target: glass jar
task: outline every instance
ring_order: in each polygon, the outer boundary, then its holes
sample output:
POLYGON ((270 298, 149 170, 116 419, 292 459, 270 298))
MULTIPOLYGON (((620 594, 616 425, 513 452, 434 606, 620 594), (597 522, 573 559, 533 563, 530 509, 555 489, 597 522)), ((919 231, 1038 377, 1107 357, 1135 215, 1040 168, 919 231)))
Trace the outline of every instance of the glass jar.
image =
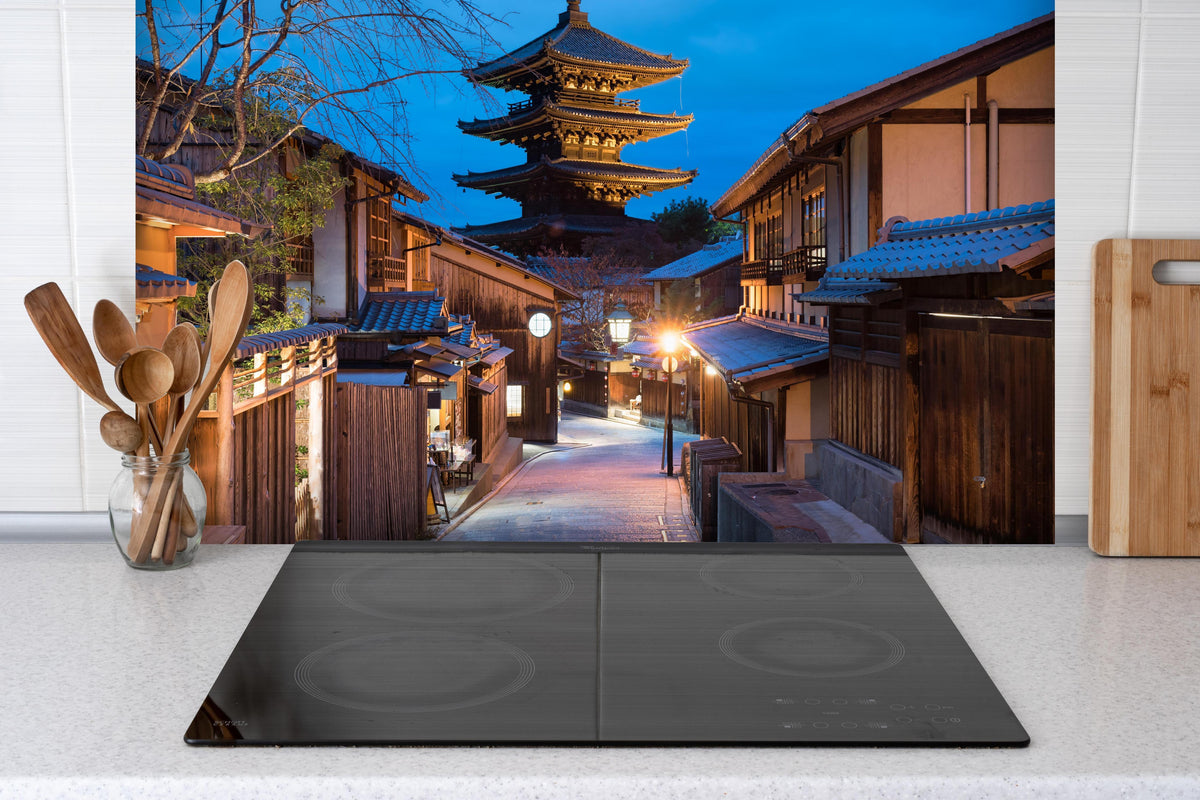
POLYGON ((122 471, 114 479, 109 495, 110 523, 116 543, 129 566, 140 569, 165 570, 180 568, 191 563, 199 547, 206 513, 206 494, 201 480, 189 465, 190 453, 185 450, 171 457, 122 455, 122 471))

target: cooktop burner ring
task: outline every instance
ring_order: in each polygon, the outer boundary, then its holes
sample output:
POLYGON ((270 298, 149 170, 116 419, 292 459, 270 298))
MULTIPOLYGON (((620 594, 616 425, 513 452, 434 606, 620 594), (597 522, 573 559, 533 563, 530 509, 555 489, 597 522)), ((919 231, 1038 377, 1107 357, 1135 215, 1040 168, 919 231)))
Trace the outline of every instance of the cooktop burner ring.
POLYGON ((769 556, 747 555, 743 556, 729 556, 709 561, 700 568, 700 577, 706 584, 720 591, 755 600, 813 600, 827 598, 858 590, 864 579, 862 573, 845 565, 841 559, 829 556, 810 556, 797 563, 791 560, 773 563, 769 556))
POLYGON ((490 622, 538 613, 559 605, 571 597, 575 589, 574 579, 561 569, 538 560, 516 556, 493 554, 486 556, 487 563, 472 580, 462 579, 461 563, 449 577, 461 582, 464 590, 457 592, 429 591, 428 585, 433 573, 428 564, 440 564, 435 555, 413 555, 400 566, 369 566, 343 574, 333 582, 332 596, 345 607, 376 617, 413 624, 446 624, 490 622), (495 563, 508 563, 508 568, 501 571, 494 570, 495 563))
POLYGON ((294 680, 300 689, 315 699, 345 708, 374 713, 424 713, 460 710, 493 702, 517 693, 531 681, 536 671, 535 661, 526 651, 512 644, 492 637, 440 631, 419 630, 376 634, 348 639, 322 647, 302 659, 294 668, 294 680), (439 688, 457 683, 470 685, 460 688, 460 699, 448 698, 440 702, 429 702, 430 693, 414 683, 414 675, 419 675, 422 667, 439 688), (360 666, 364 661, 377 670, 357 697, 345 679, 350 666, 360 666), (448 649, 456 655, 437 664, 420 663, 422 657, 444 654, 448 649), (339 689, 326 689, 324 672, 338 673, 339 689), (384 680, 394 680, 398 688, 388 697, 390 687, 381 681, 379 671, 387 671, 384 680), (379 695, 379 700, 366 701, 372 693, 379 695), (389 653, 396 660, 387 662, 389 653))
POLYGON ((728 658, 746 667, 782 676, 805 678, 840 678, 857 677, 884 671, 898 664, 905 656, 905 645, 892 634, 856 622, 818 617, 782 617, 748 622, 724 632, 719 639, 719 648, 728 658))

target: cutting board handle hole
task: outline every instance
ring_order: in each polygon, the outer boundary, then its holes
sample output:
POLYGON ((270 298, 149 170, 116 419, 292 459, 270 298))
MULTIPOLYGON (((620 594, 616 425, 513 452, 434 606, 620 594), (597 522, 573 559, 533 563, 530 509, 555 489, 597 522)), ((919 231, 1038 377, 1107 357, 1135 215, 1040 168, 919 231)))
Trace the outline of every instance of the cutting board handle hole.
POLYGON ((1155 263, 1152 268, 1152 276, 1157 283, 1167 285, 1200 285, 1200 261, 1172 260, 1162 260, 1155 263))

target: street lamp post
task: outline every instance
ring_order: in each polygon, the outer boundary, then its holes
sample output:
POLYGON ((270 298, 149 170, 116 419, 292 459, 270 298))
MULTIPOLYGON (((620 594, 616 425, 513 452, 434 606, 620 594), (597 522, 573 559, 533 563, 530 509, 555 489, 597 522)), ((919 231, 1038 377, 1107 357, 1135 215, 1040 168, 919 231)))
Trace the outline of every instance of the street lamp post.
POLYGON ((673 383, 672 377, 678 366, 678 361, 674 356, 669 355, 664 358, 662 363, 667 379, 665 422, 664 437, 665 435, 666 473, 669 477, 673 476, 673 430, 672 417, 673 383))
POLYGON ((609 327, 610 338, 614 344, 623 344, 629 341, 631 324, 634 318, 632 314, 628 311, 623 301, 619 300, 606 319, 609 327))

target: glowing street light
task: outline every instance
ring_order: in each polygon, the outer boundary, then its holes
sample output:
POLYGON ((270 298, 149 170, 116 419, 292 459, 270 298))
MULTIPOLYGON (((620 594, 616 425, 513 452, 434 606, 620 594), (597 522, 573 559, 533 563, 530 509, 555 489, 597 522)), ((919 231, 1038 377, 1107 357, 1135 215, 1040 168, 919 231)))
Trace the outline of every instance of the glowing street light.
POLYGON ((626 308, 624 302, 619 300, 614 308, 606 318, 609 326, 610 337, 615 344, 626 344, 630 339, 630 327, 634 317, 626 308))
POLYGON ((678 334, 672 331, 665 331, 660 334, 659 341, 659 349, 669 354, 662 361, 662 366, 666 376, 667 389, 664 434, 664 446, 667 476, 672 477, 674 473, 673 466, 673 434, 672 411, 674 389, 672 376, 679 366, 678 359, 673 355, 680 343, 678 334))

